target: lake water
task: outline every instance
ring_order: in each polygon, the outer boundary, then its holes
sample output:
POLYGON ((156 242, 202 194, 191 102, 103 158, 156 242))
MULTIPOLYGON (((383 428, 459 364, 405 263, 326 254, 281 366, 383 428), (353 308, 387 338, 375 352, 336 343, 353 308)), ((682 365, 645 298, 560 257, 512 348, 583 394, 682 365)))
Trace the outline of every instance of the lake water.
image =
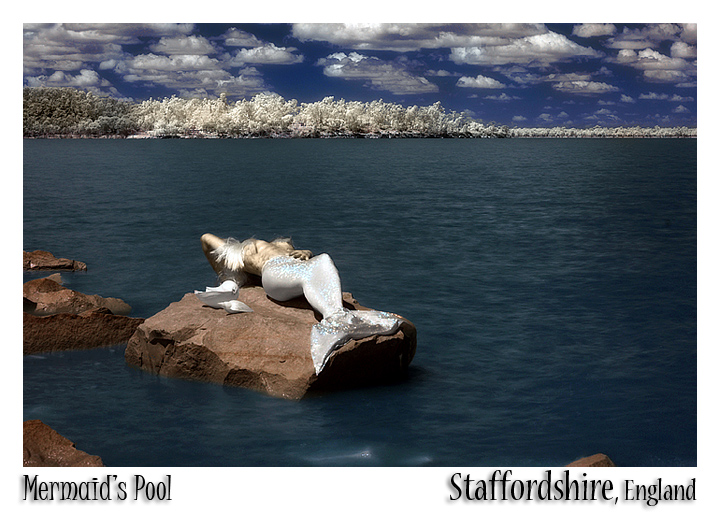
MULTIPOLYGON (((23 419, 40 419, 109 466, 559 466, 601 451, 622 466, 695 466, 697 461, 696 222, 696 140, 256 140, 28 140, 24 141, 23 246, 87 262, 88 273, 62 274, 66 285, 81 292, 125 299, 138 317, 149 317, 193 290, 216 282, 200 248, 199 237, 204 231, 238 238, 292 236, 297 247, 332 255, 346 289, 364 305, 401 314, 417 324, 418 348, 407 379, 399 384, 331 393, 291 402, 247 390, 154 376, 125 365, 123 347, 24 356, 23 419)), ((24 273, 24 281, 45 275, 24 273)))

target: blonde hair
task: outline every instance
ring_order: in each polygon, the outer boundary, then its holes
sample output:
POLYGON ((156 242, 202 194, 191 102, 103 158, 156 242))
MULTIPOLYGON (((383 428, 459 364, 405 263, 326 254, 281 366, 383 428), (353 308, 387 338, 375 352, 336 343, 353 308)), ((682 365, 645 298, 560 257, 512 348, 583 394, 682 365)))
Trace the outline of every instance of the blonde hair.
POLYGON ((234 272, 242 271, 244 268, 244 256, 246 248, 251 244, 254 239, 247 239, 241 242, 231 237, 220 246, 211 252, 212 255, 217 262, 227 269, 234 272))

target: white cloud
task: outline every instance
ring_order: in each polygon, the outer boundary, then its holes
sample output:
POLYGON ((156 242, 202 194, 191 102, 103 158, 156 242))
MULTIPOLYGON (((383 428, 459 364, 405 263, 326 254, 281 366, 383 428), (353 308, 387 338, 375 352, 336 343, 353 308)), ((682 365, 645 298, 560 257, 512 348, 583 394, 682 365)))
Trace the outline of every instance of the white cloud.
POLYGON ((662 41, 671 40, 677 40, 683 28, 681 25, 664 23, 666 24, 651 24, 638 29, 632 29, 625 27, 622 33, 609 39, 608 44, 609 48, 637 50, 657 47, 662 41))
POLYGON ((697 23, 687 23, 685 24, 681 24, 682 28, 680 35, 681 40, 693 44, 697 42, 697 23))
POLYGON ((156 43, 149 46, 150 51, 167 55, 204 55, 216 53, 216 48, 205 38, 201 36, 193 36, 167 37, 163 37, 156 43))
POLYGON ((523 122, 527 120, 527 118, 521 115, 515 115, 514 117, 513 115, 512 121, 517 122, 523 122))
POLYGON ((463 76, 459 79, 456 85, 459 87, 464 87, 490 89, 500 89, 506 86, 497 80, 490 77, 486 77, 478 74, 476 78, 463 76))
POLYGON ((457 72, 452 72, 445 70, 429 70, 425 72, 426 77, 427 76, 450 77, 458 77, 462 76, 462 74, 457 72))
POLYGON ((636 100, 629 96, 624 94, 621 94, 621 98, 620 101, 624 103, 636 103, 636 100))
POLYGON ((680 82, 689 79, 689 77, 685 72, 678 70, 644 70, 643 75, 648 82, 659 82, 663 83, 670 82, 680 82))
POLYGON ((263 46, 264 43, 252 34, 232 27, 221 36, 218 39, 222 40, 225 46, 238 47, 254 47, 263 46))
POLYGON ((504 101, 519 100, 522 98, 515 96, 511 96, 503 92, 499 95, 493 95, 485 96, 484 99, 491 100, 500 101, 504 101))
POLYGON ((577 36, 586 38, 591 37, 606 36, 614 34, 616 32, 616 28, 614 24, 591 23, 586 23, 574 26, 572 33, 577 36))
POLYGON ((618 88, 609 84, 601 82, 587 81, 580 80, 580 81, 557 82, 551 86, 558 91, 568 93, 586 95, 601 94, 618 91, 618 88))
POLYGON ((135 71, 141 70, 162 71, 178 71, 201 70, 215 70, 221 68, 220 62, 216 59, 211 58, 205 55, 180 55, 164 56, 152 54, 141 54, 128 60, 124 65, 128 70, 135 71))
POLYGON ((682 41, 678 41, 673 43, 671 47, 671 56, 674 58, 693 58, 697 57, 696 47, 688 44, 682 41))
POLYGON ((644 93, 639 95, 639 99, 646 100, 664 100, 676 102, 691 102, 696 100, 692 97, 683 97, 677 94, 671 95, 664 93, 659 93, 651 92, 649 93, 644 93))
POLYGON ((82 88, 102 96, 110 94, 114 96, 118 96, 118 91, 114 88, 110 82, 104 79, 94 70, 82 69, 76 74, 66 72, 58 70, 53 73, 49 76, 43 75, 26 77, 27 84, 31 87, 73 87, 82 88))
POLYGON ((295 64, 303 62, 303 56, 298 54, 294 53, 297 49, 292 47, 277 47, 272 42, 265 45, 248 49, 244 48, 238 51, 229 64, 234 67, 249 64, 275 64, 286 65, 295 64))
POLYGON ((590 48, 583 47, 560 34, 549 32, 548 33, 511 40, 506 44, 494 46, 470 47, 460 47, 451 49, 450 59, 457 64, 494 65, 519 64, 542 67, 554 63, 578 57, 601 57, 600 53, 590 48))
POLYGON ((671 112, 676 113, 687 113, 691 111, 689 109, 682 105, 679 105, 671 112))
MULTIPOLYGON (((695 66, 681 57, 669 57, 657 51, 650 48, 646 48, 638 52, 631 49, 622 49, 613 60, 618 64, 627 65, 639 70, 642 70, 645 80, 652 82, 676 82, 687 81, 695 72, 695 66)), ((686 45, 677 47, 677 51, 682 52, 690 52, 690 47, 686 45)))
POLYGON ((422 23, 416 24, 372 23, 301 23, 293 25, 292 31, 293 36, 303 41, 313 40, 324 41, 340 46, 360 50, 386 50, 405 52, 426 48, 430 49, 466 46, 507 44, 508 38, 516 38, 536 35, 549 32, 543 24, 501 24, 496 23, 478 24, 434 24, 422 23))
POLYGON ((395 62, 387 62, 374 57, 365 56, 356 52, 352 52, 348 55, 340 52, 319 60, 317 64, 323 66, 323 72, 326 76, 348 80, 355 80, 362 81, 374 89, 389 91, 394 94, 416 94, 437 92, 439 88, 424 77, 414 75, 407 70, 405 66, 395 62))

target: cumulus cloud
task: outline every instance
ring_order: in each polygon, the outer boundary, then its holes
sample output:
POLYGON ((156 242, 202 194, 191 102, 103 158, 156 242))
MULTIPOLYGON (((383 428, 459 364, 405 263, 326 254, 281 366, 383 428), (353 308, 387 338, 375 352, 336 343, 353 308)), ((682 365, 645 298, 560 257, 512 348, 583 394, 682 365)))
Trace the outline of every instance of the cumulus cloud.
POLYGON ((608 36, 614 34, 616 31, 616 27, 612 24, 590 23, 586 23, 579 25, 575 25, 573 28, 573 35, 586 38, 591 37, 608 36))
MULTIPOLYGON (((614 60, 616 63, 626 65, 643 71, 643 75, 646 81, 655 82, 681 82, 689 80, 696 73, 696 69, 695 65, 680 57, 670 57, 650 48, 647 48, 638 52, 631 49, 626 49, 620 50, 614 60)), ((676 47, 676 53, 687 53, 691 52, 690 47, 682 43, 683 46, 676 47)))
POLYGON ((665 24, 653 24, 637 29, 632 29, 625 27, 621 33, 613 37, 608 40, 608 47, 616 49, 624 49, 637 50, 647 48, 655 48, 663 41, 677 39, 684 28, 677 24, 663 23, 665 24))
POLYGON ((254 47, 263 46, 264 43, 254 35, 233 27, 228 30, 222 35, 217 38, 217 39, 222 41, 225 46, 236 47, 254 47))
POLYGON ((619 91, 617 87, 606 83, 581 80, 576 81, 571 81, 554 83, 552 86, 555 90, 562 92, 574 94, 587 95, 601 94, 619 91))
POLYGON ((456 85, 459 87, 472 88, 495 89, 500 89, 506 86, 494 78, 478 75, 476 77, 468 77, 464 76, 459 79, 456 85))
POLYGON ((400 52, 406 52, 424 48, 429 49, 471 46, 506 44, 509 38, 524 37, 547 33, 547 28, 542 24, 491 24, 432 24, 422 23, 418 24, 368 23, 301 23, 293 25, 292 32, 294 37, 302 41, 312 40, 329 42, 335 45, 358 50, 388 50, 400 52))
POLYGON ((602 57, 600 53, 590 48, 583 47, 560 34, 549 32, 548 33, 514 39, 509 41, 505 44, 493 46, 459 47, 451 49, 450 59, 457 64, 493 65, 520 64, 530 66, 544 67, 557 62, 580 57, 602 57))
POLYGON ((163 37, 156 43, 149 46, 150 51, 167 55, 204 55, 216 53, 216 49, 205 37, 190 35, 192 36, 168 37, 163 37))
POLYGON ((358 80, 375 89, 388 91, 394 94, 417 94, 438 92, 439 88, 424 77, 414 75, 407 70, 405 66, 396 62, 384 61, 376 57, 370 57, 354 52, 347 54, 343 52, 338 52, 318 61, 318 65, 323 66, 323 72, 326 76, 348 80, 358 80))
POLYGON ((673 43, 671 47, 671 57, 676 58, 681 58, 685 59, 697 57, 697 52, 695 47, 683 41, 678 41, 673 43))
POLYGON ((24 62, 24 84, 29 85, 56 85, 102 89, 114 95, 118 92, 107 79, 110 75, 104 73, 101 81, 97 72, 114 71, 118 80, 133 83, 167 87, 180 93, 189 95, 226 93, 245 96, 268 90, 258 70, 250 65, 277 64, 293 64, 302 62, 303 58, 294 48, 278 47, 271 43, 264 43, 251 34, 234 28, 211 40, 193 33, 196 27, 191 24, 25 24, 23 28, 24 62), (144 45, 145 51, 138 55, 124 50, 124 45, 144 45), (226 52, 226 48, 241 47, 232 55, 226 52), (99 77, 95 81, 88 68, 99 77), (232 74, 232 68, 239 68, 232 74))
POLYGON ((237 52, 230 62, 230 66, 242 66, 248 64, 274 64, 287 65, 301 63, 304 59, 302 55, 294 53, 297 49, 293 47, 278 47, 271 43, 249 49, 243 48, 237 52))

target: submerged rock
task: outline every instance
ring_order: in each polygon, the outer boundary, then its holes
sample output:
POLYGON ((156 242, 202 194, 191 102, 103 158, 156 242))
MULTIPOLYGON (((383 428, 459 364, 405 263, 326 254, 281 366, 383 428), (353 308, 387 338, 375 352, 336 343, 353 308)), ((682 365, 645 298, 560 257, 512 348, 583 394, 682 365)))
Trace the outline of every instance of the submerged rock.
POLYGON ((23 467, 100 467, 104 466, 100 457, 89 454, 76 448, 75 444, 39 420, 28 420, 23 423, 23 467))
POLYGON ((87 265, 79 261, 62 258, 57 258, 50 252, 39 250, 29 252, 23 250, 23 270, 30 270, 44 271, 51 270, 76 271, 87 271, 87 265))
POLYGON ((131 309, 129 305, 120 299, 86 295, 63 287, 59 282, 59 276, 54 275, 49 277, 31 281, 23 284, 23 353, 28 354, 42 352, 92 348, 126 343, 144 319, 127 317, 131 309))
MULTIPOLYGON (((332 353, 319 377, 315 373, 310 351, 311 327, 321 319, 303 297, 281 303, 268 298, 261 286, 242 287, 238 299, 252 308, 252 312, 233 314, 206 306, 191 292, 140 325, 128 343, 125 355, 128 364, 159 375, 209 381, 259 390, 274 396, 298 400, 309 392, 391 381, 403 377, 416 350, 416 330, 412 323, 403 318, 395 334, 377 335, 351 341, 332 353)), ((343 293, 344 306, 351 310, 366 310, 349 293, 343 293)))

